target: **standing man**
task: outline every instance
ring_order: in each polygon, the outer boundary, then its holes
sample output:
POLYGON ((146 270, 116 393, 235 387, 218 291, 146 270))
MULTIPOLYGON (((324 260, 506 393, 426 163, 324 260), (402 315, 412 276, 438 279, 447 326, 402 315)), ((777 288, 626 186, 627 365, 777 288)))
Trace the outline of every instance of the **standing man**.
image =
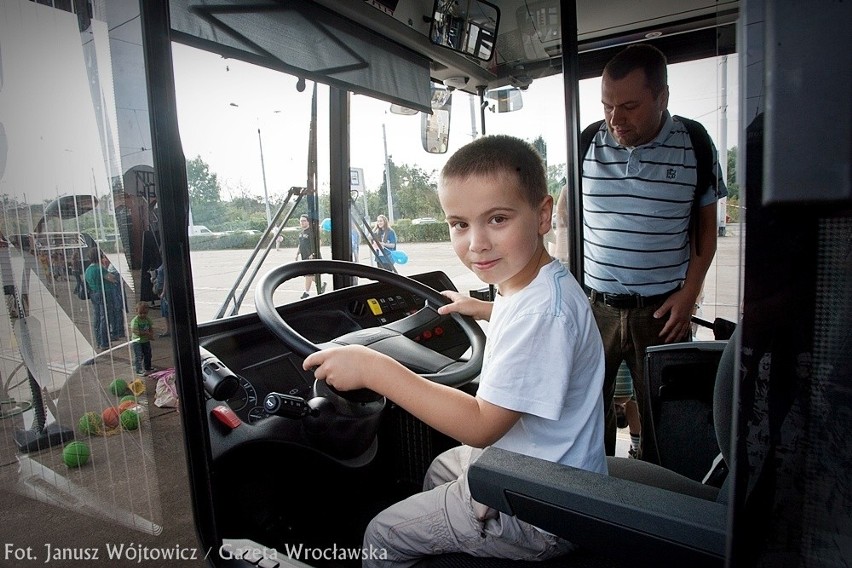
POLYGON ((606 360, 603 394, 606 416, 606 453, 614 456, 616 423, 613 402, 616 373, 623 360, 637 380, 634 385, 642 420, 642 451, 648 461, 659 462, 650 424, 650 405, 644 389, 644 359, 646 347, 688 339, 691 317, 706 274, 716 251, 716 201, 726 193, 713 143, 706 140, 713 154, 713 171, 706 186, 697 187, 699 176, 698 159, 684 122, 668 113, 667 61, 663 53, 651 45, 639 44, 626 47, 605 66, 602 79, 602 96, 605 118, 585 155, 582 168, 584 227, 585 285, 604 344, 606 360))

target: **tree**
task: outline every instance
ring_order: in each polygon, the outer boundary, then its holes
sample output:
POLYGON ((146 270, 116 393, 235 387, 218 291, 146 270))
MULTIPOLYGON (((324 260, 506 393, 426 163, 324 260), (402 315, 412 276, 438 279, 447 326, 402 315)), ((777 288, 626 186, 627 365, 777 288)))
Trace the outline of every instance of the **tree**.
MULTIPOLYGON (((429 173, 417 166, 405 164, 398 166, 389 159, 390 173, 390 181, 392 190, 395 218, 442 217, 441 209, 437 193, 437 186, 432 180, 433 173, 429 173)), ((385 179, 377 192, 368 193, 369 210, 373 218, 379 214, 387 214, 387 180, 385 179)))
POLYGON ((737 160, 737 147, 735 146, 727 150, 727 180, 728 198, 739 200, 739 186, 736 180, 737 160))
POLYGON ((223 204, 221 200, 221 187, 216 174, 210 171, 209 166, 198 154, 195 158, 187 161, 187 181, 194 224, 208 224, 217 227, 225 217, 223 204))

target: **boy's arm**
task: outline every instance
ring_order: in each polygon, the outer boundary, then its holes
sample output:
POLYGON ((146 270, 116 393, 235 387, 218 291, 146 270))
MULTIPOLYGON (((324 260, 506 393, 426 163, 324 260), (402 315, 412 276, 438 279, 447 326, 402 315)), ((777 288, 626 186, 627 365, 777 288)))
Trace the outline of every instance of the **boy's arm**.
POLYGON ((493 302, 489 302, 477 299, 467 296, 455 291, 445 290, 440 293, 449 299, 453 302, 437 309, 438 313, 443 315, 455 312, 472 317, 478 320, 490 320, 493 307, 493 302))
POLYGON ((498 441, 519 419, 520 413, 500 407, 456 389, 430 381, 414 373, 389 357, 362 346, 348 346, 319 351, 305 359, 303 366, 306 370, 313 368, 315 377, 342 391, 367 388, 388 398, 425 423, 462 443, 476 447, 483 447, 498 441))

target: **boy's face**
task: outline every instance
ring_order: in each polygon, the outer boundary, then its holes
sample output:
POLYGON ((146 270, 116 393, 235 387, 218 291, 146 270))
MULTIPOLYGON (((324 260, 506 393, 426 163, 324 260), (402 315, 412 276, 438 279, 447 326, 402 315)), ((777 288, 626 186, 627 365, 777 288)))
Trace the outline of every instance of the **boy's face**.
POLYGON ((148 313, 148 307, 144 305, 141 305, 137 307, 137 314, 141 316, 146 316, 148 313))
POLYGON ((549 231, 553 200, 549 195, 536 207, 531 206, 520 194, 517 176, 501 172, 493 175, 462 178, 445 178, 439 190, 439 199, 449 225, 452 245, 459 259, 484 282, 498 286, 502 295, 509 295, 525 287, 536 276, 544 254, 542 236, 549 231))

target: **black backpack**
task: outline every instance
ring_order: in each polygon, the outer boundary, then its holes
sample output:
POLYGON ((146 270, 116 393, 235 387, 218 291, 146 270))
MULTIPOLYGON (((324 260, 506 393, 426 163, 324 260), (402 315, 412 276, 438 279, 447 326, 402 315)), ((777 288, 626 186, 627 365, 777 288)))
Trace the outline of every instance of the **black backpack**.
MULTIPOLYGON (((691 211, 690 231, 695 241, 697 253, 700 255, 698 234, 699 216, 699 199, 705 188, 711 185, 715 188, 717 187, 717 179, 713 171, 713 156, 712 143, 706 130, 699 122, 679 116, 673 116, 678 120, 683 123, 688 133, 696 156, 697 172, 696 188, 691 211)), ((582 164, 596 134, 604 123, 604 119, 588 125, 582 132, 580 138, 580 149, 579 158, 581 166, 580 171, 582 176, 582 164)))

